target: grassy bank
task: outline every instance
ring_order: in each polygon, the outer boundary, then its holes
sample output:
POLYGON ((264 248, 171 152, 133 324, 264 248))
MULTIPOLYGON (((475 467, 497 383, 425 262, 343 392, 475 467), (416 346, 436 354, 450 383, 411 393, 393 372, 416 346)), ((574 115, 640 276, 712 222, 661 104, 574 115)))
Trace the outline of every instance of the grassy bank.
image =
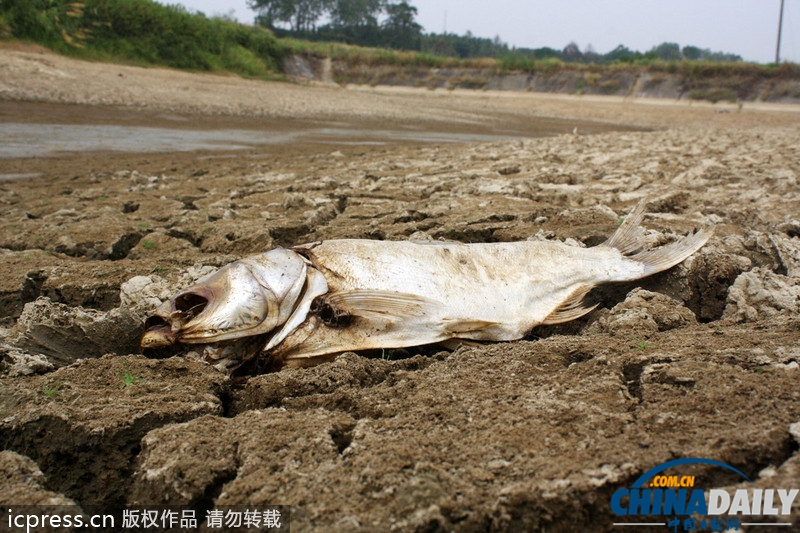
POLYGON ((421 52, 361 47, 340 43, 314 42, 285 38, 280 41, 290 53, 329 57, 335 61, 342 61, 352 66, 362 65, 371 66, 404 66, 433 68, 490 69, 496 74, 522 73, 533 74, 554 74, 566 70, 600 74, 623 71, 678 74, 691 79, 705 79, 723 76, 734 76, 785 79, 800 79, 800 65, 787 63, 766 65, 743 62, 721 62, 684 60, 670 61, 648 58, 604 64, 578 63, 564 62, 556 58, 537 59, 514 56, 491 58, 459 58, 447 56, 437 56, 421 52))
POLYGON ((64 54, 81 58, 150 65, 160 65, 196 71, 228 71, 247 76, 260 77, 274 75, 280 71, 280 58, 284 50, 272 33, 263 28, 242 25, 233 21, 190 13, 179 6, 165 6, 149 0, 85 0, 78 2, 63 0, 0 0, 0 35, 36 42, 64 54))

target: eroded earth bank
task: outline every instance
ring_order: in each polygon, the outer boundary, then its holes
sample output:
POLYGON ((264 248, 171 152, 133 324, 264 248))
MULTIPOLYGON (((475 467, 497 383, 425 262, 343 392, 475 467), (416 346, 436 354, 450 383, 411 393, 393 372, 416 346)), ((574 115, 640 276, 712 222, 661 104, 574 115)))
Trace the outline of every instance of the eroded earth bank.
MULTIPOLYGON (((423 114, 425 102, 441 111, 444 105, 498 117, 517 108, 517 115, 603 121, 599 132, 474 144, 311 145, 255 148, 238 152, 128 155, 98 153, 0 161, 8 173, 41 174, 0 182, 0 306, 3 318, 0 394, 0 460, 2 504, 72 502, 88 507, 112 508, 127 504, 187 504, 201 509, 228 504, 291 505, 294 531, 611 531, 610 495, 661 462, 683 457, 711 458, 738 468, 763 488, 800 487, 800 454, 790 426, 800 420, 800 132, 797 112, 695 106, 493 95, 440 97, 439 93, 383 94, 303 87, 297 98, 311 91, 357 109, 359 97, 373 104, 383 98, 423 114), (172 292, 233 259, 274 247, 330 238, 437 239, 477 242, 559 238, 580 247, 602 243, 639 199, 651 199, 645 222, 648 245, 665 244, 702 225, 715 224, 715 235, 703 249, 676 268, 638 283, 598 289, 599 308, 578 322, 535 330, 528 340, 445 351, 439 348, 344 355, 331 364, 261 376, 236 384, 210 366, 182 359, 150 360, 136 353, 144 315, 172 292)), ((697 465, 691 471, 705 488, 738 488, 741 478, 723 469, 697 465)), ((782 521, 800 522, 800 507, 782 521)))

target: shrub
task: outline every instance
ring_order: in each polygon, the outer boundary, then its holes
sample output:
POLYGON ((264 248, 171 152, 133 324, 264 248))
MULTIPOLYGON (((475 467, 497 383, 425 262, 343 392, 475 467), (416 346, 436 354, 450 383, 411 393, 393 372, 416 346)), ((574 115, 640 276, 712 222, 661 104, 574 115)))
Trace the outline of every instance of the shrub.
POLYGON ((259 76, 278 71, 283 50, 271 32, 264 28, 245 26, 233 21, 191 13, 181 6, 165 6, 150 0, 86 0, 79 2, 64 0, 0 0, 0 15, 6 22, 14 37, 34 41, 66 54, 88 58, 115 59, 136 63, 155 64, 194 70, 227 70, 251 76, 259 76))

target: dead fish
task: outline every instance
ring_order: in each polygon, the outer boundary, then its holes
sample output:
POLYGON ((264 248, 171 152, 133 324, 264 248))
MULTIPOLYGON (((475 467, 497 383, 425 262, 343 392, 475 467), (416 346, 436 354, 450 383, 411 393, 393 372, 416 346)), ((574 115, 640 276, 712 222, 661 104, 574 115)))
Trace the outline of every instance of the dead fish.
POLYGON ((161 356, 183 348, 230 372, 243 368, 258 372, 278 369, 285 365, 306 366, 329 360, 346 351, 417 346, 428 344, 479 341, 513 341, 525 337, 535 326, 573 321, 595 309, 585 301, 590 290, 599 284, 637 280, 673 267, 702 247, 714 232, 708 226, 673 243, 643 252, 642 222, 645 202, 641 202, 607 241, 589 249, 548 241, 470 244, 446 242, 331 240, 271 251, 238 260, 201 279, 162 304, 146 322, 141 346, 147 355, 161 356))

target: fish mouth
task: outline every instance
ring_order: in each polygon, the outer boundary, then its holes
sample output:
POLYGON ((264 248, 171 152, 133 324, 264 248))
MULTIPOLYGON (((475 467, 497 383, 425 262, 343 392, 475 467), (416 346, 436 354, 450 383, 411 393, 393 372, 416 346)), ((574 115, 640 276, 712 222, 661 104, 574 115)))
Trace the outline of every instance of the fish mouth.
POLYGON ((149 358, 161 359, 176 356, 183 356, 190 359, 202 360, 222 370, 231 371, 256 356, 259 351, 261 339, 257 336, 252 336, 204 343, 202 337, 192 340, 191 333, 187 334, 185 326, 204 311, 214 294, 205 287, 195 287, 193 290, 177 295, 171 305, 163 306, 145 320, 145 331, 140 340, 140 345, 143 355, 149 358))
POLYGON ((197 292, 187 292, 175 298, 174 303, 164 303, 150 316, 146 319, 144 325, 145 331, 140 341, 140 346, 145 354, 150 353, 153 358, 161 358, 166 356, 160 354, 168 347, 180 342, 179 335, 184 325, 189 322, 203 311, 209 303, 210 295, 197 292))
POLYGON ((183 326, 201 313, 209 303, 209 295, 187 292, 174 299, 174 313, 156 313, 145 320, 145 331, 140 341, 142 352, 148 358, 161 359, 177 356, 203 361, 231 374, 239 368, 256 357, 263 347, 269 335, 244 336, 239 338, 209 342, 188 338, 183 326))
POLYGON ((165 303, 144 321, 145 330, 140 340, 141 353, 149 358, 160 359, 178 356, 191 360, 202 361, 231 376, 246 372, 259 363, 259 355, 274 332, 258 335, 241 334, 237 337, 217 340, 211 338, 200 328, 192 328, 191 324, 209 305, 214 293, 201 286, 178 295, 171 301, 165 303))

